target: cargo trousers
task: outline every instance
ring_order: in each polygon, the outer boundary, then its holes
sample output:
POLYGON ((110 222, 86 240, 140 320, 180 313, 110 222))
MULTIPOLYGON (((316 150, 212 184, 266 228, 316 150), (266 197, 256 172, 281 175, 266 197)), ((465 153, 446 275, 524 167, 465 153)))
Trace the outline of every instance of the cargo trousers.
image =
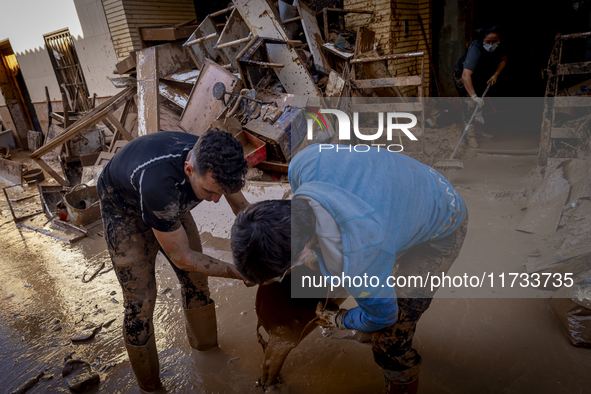
MULTIPOLYGON (((372 332, 372 349, 376 363, 383 369, 386 380, 404 383, 415 381, 418 375, 422 357, 411 347, 418 320, 429 307, 437 289, 421 288, 397 288, 399 315, 395 325, 376 331, 372 332)), ((442 239, 434 241, 428 241, 409 248, 397 261, 395 265, 393 275, 406 277, 419 275, 425 279, 429 275, 440 275, 447 272, 460 253, 467 232, 468 217, 466 213, 465 218, 456 230, 448 236, 442 239)))
MULTIPOLYGON (((212 303, 208 283, 208 276, 199 273, 182 270, 172 263, 162 249, 151 228, 146 225, 141 216, 130 214, 112 202, 106 187, 99 181, 97 189, 101 203, 101 210, 104 227, 104 235, 116 275, 121 286, 124 303, 123 337, 126 343, 137 346, 144 345, 153 334, 153 315, 157 294, 155 271, 156 254, 161 251, 171 265, 180 282, 183 308, 187 309, 198 308, 212 303)), ((202 252, 201 242, 196 224, 190 212, 180 213, 180 221, 186 232, 191 250, 202 252)))

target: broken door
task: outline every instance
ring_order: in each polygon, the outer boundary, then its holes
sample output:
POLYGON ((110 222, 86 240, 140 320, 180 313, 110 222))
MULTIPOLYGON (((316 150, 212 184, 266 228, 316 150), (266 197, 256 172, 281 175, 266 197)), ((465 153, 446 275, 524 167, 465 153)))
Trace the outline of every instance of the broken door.
POLYGON ((73 40, 67 28, 51 33, 44 35, 45 41, 51 62, 53 66, 59 86, 66 95, 71 110, 84 112, 90 109, 88 100, 90 96, 75 48, 73 40))

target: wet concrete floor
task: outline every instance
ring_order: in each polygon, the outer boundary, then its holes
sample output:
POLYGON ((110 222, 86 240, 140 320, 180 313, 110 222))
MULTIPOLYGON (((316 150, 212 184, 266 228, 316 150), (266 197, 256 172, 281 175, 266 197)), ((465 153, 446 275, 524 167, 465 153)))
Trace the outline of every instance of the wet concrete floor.
MULTIPOLYGON (((66 357, 88 361, 101 377, 101 385, 91 393, 139 393, 121 338, 122 304, 121 292, 100 235, 71 245, 8 223, 11 218, 3 194, 0 198, 0 240, 3 251, 0 258, 0 392, 10 392, 43 370, 46 376, 29 393, 70 392, 60 374, 66 357), (84 344, 72 344, 70 338, 115 319, 112 325, 101 329, 93 340, 84 344), (103 261, 106 267, 89 283, 82 283, 83 273, 95 271, 103 261)), ((487 299, 463 298, 451 293, 435 300, 419 323, 414 345, 423 357, 420 393, 591 393, 588 370, 591 365, 591 350, 572 347, 543 298, 520 299, 500 298, 491 289, 487 299)), ((186 337, 180 301, 180 289, 175 275, 165 259, 159 255, 157 262, 158 299, 155 312, 155 330, 165 393, 260 393, 254 384, 260 376, 263 352, 256 339, 255 288, 247 288, 239 281, 211 278, 210 284, 217 308, 220 349, 202 353, 191 350, 186 337)), ((523 201, 510 198, 524 188, 527 174, 535 164, 536 157, 480 156, 468 162, 456 182, 470 209, 470 226, 464 250, 452 269, 461 272, 495 266, 523 273, 523 261, 534 245, 533 236, 513 231, 521 217, 523 201)), ((377 393, 382 391, 381 371, 374 363, 370 346, 350 341, 324 338, 319 328, 309 336, 289 355, 282 371, 283 387, 293 393, 377 393)), ((193 211, 203 236, 205 252, 229 261, 227 235, 234 217, 226 204, 204 203, 193 211)), ((283 197, 287 189, 283 187, 248 187, 247 198, 252 201, 283 197)), ((354 303, 349 299, 344 307, 351 307, 354 303)))

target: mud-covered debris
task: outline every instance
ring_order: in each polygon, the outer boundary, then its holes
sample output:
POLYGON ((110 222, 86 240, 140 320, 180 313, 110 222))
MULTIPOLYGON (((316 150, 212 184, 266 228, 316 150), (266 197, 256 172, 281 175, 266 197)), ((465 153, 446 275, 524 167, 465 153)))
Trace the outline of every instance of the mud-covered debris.
POLYGON ((117 294, 116 291, 113 291, 109 294, 112 296, 116 295, 117 294))
POLYGON ((167 287, 166 288, 159 292, 158 291, 158 296, 161 296, 165 294, 171 290, 171 288, 167 287))
POLYGON ((88 362, 81 360, 76 360, 68 359, 62 371, 62 377, 64 377, 71 391, 78 393, 84 392, 99 384, 100 382, 100 377, 98 373, 94 372, 88 362))
POLYGON ((80 393, 85 392, 96 386, 100 383, 100 377, 98 373, 94 372, 90 372, 88 373, 83 373, 78 375, 74 377, 68 381, 68 386, 72 392, 80 393))
POLYGON ((230 364, 232 364, 238 361, 239 359, 240 361, 240 357, 235 357, 230 359, 229 359, 227 363, 230 364))
POLYGON ((71 342, 74 343, 81 343, 86 342, 92 340, 101 329, 101 326, 95 328, 91 330, 93 331, 87 330, 89 332, 82 333, 72 338, 71 337, 71 342))
POLYGON ((82 373, 91 372, 91 368, 89 363, 85 361, 81 360, 68 359, 65 363, 64 367, 62 371, 62 377, 67 377, 71 375, 74 375, 82 373))
POLYGON ((112 303, 119 304, 119 300, 118 302, 117 300, 113 298, 110 300, 112 303))
POLYGON ((115 319, 113 319, 107 322, 102 325, 103 328, 107 328, 110 327, 111 324, 117 320, 115 319))
POLYGON ((16 390, 12 391, 12 394, 22 394, 26 392, 33 387, 38 383, 40 379, 44 374, 42 371, 41 373, 37 375, 37 376, 30 379, 16 389, 16 390))

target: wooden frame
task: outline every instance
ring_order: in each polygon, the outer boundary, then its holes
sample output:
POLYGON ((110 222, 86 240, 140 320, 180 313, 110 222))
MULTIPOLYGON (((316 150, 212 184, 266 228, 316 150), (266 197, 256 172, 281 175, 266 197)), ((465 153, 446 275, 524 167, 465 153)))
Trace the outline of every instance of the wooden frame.
MULTIPOLYGON (((548 77, 544 102, 544 106, 539 155, 539 166, 546 166, 551 149, 551 138, 568 138, 568 134, 565 134, 564 130, 554 128, 556 101, 561 99, 555 98, 558 93, 558 86, 559 78, 565 75, 572 75, 591 74, 591 62, 575 63, 561 63, 564 41, 575 39, 591 38, 591 32, 587 32, 558 36, 548 62, 548 68, 544 70, 548 77)), ((568 106, 588 106, 588 103, 578 104, 573 100, 568 103, 568 106)))
MULTIPOLYGON (((112 122, 116 119, 113 114, 118 108, 125 104, 134 97, 137 87, 129 87, 88 113, 65 129, 64 132, 57 136, 47 143, 41 148, 32 153, 30 157, 44 170, 60 183, 63 186, 69 186, 69 182, 58 175, 48 164, 43 161, 42 156, 63 144, 87 128, 102 121, 112 122)), ((117 123, 115 127, 121 132, 126 139, 131 140, 131 136, 121 125, 125 123, 125 119, 121 118, 117 123)))

